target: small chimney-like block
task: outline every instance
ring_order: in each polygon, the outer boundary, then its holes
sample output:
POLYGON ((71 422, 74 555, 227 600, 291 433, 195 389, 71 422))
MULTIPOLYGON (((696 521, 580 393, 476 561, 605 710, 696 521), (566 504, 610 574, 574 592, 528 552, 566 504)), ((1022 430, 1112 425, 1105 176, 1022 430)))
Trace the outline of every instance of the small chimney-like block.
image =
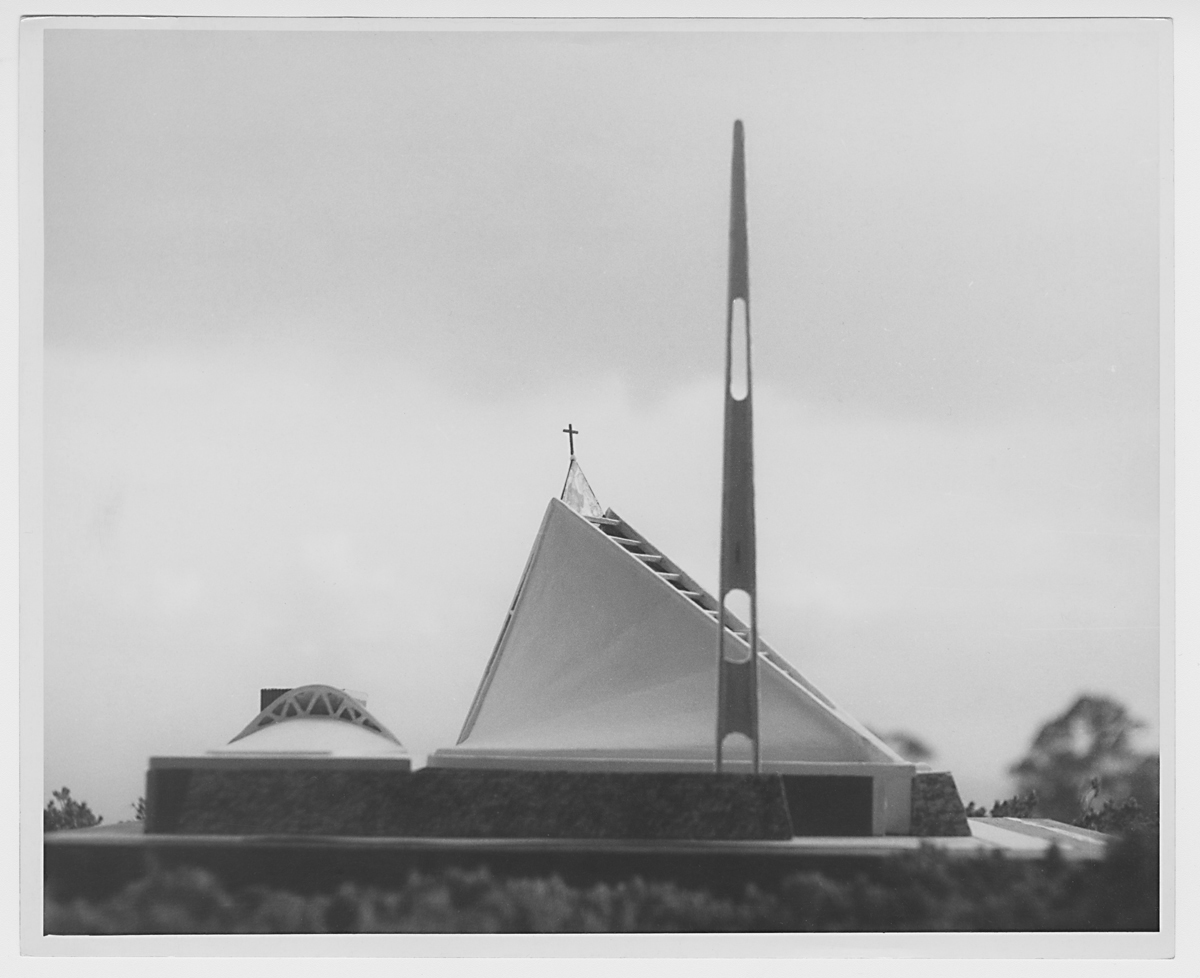
POLYGON ((283 688, 260 688, 260 700, 259 711, 264 710, 273 702, 290 691, 294 687, 287 687, 283 688))

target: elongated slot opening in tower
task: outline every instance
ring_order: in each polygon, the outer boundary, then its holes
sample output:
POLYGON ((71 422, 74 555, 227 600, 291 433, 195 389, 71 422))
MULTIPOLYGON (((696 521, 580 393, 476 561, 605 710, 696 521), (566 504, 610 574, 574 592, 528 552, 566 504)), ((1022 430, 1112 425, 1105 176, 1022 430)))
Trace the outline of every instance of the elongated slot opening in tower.
POLYGON ((750 595, 743 589, 733 589, 726 594, 724 604, 726 613, 725 626, 737 633, 739 627, 728 615, 734 616, 747 630, 744 646, 726 633, 723 649, 723 656, 726 661, 733 663, 743 663, 749 660, 751 656, 749 645, 751 637, 748 631, 752 615, 750 595))
MULTIPOLYGON (((731 637, 726 635, 726 639, 723 649, 723 657, 726 662, 736 665, 740 665, 749 661, 750 657, 750 653, 748 647, 744 647, 731 637)), ((745 641, 749 643, 749 637, 745 641)))
POLYGON ((722 741, 722 750, 723 758, 726 762, 730 761, 748 763, 753 763, 754 747, 753 741, 746 735, 740 732, 732 732, 725 735, 722 741))
POLYGON ((736 400, 740 401, 745 399, 749 391, 750 340, 748 326, 748 313, 746 301, 740 297, 733 300, 730 313, 730 395, 736 400))
POLYGON ((725 607, 743 623, 749 624, 752 612, 750 594, 741 588, 735 588, 727 592, 725 599, 725 607))

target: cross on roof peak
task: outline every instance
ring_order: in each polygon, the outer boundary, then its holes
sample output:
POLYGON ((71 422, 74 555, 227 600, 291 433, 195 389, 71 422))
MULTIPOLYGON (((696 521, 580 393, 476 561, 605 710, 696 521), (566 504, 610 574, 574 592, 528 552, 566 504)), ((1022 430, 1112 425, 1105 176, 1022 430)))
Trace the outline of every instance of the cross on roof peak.
POLYGON ((569 440, 570 457, 575 458, 574 443, 574 435, 580 433, 576 428, 575 430, 570 422, 567 428, 561 430, 562 432, 568 434, 569 440))

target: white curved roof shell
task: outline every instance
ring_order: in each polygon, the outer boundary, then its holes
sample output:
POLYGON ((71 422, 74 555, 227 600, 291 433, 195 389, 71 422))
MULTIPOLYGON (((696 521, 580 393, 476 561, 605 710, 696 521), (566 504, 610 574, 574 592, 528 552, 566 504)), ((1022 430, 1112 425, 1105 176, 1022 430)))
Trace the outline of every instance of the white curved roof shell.
POLYGON ((298 717, 257 730, 217 750, 209 751, 210 755, 235 756, 258 755, 295 755, 349 757, 382 757, 407 758, 408 754, 400 744, 363 727, 326 717, 298 717))

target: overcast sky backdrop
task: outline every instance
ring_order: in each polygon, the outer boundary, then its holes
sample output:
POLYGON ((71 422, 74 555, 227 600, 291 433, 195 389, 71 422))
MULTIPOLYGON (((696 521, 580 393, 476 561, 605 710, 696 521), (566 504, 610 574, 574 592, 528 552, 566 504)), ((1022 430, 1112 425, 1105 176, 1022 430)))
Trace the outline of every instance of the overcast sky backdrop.
POLYGON ((356 689, 417 757, 456 739, 549 498, 562 487, 571 421, 581 462, 597 494, 709 587, 716 585, 729 154, 733 119, 746 120, 758 469, 760 619, 766 638, 840 704, 877 730, 908 729, 928 741, 971 799, 990 803, 1040 724, 1085 690, 1117 697, 1158 731, 1160 126, 1160 32, 1142 23, 1102 30, 1078 20, 1042 28, 637 33, 170 30, 45 31, 45 708, 46 790, 66 784, 112 822, 131 815, 149 755, 203 751, 229 740, 256 713, 259 687, 321 682, 356 689))

